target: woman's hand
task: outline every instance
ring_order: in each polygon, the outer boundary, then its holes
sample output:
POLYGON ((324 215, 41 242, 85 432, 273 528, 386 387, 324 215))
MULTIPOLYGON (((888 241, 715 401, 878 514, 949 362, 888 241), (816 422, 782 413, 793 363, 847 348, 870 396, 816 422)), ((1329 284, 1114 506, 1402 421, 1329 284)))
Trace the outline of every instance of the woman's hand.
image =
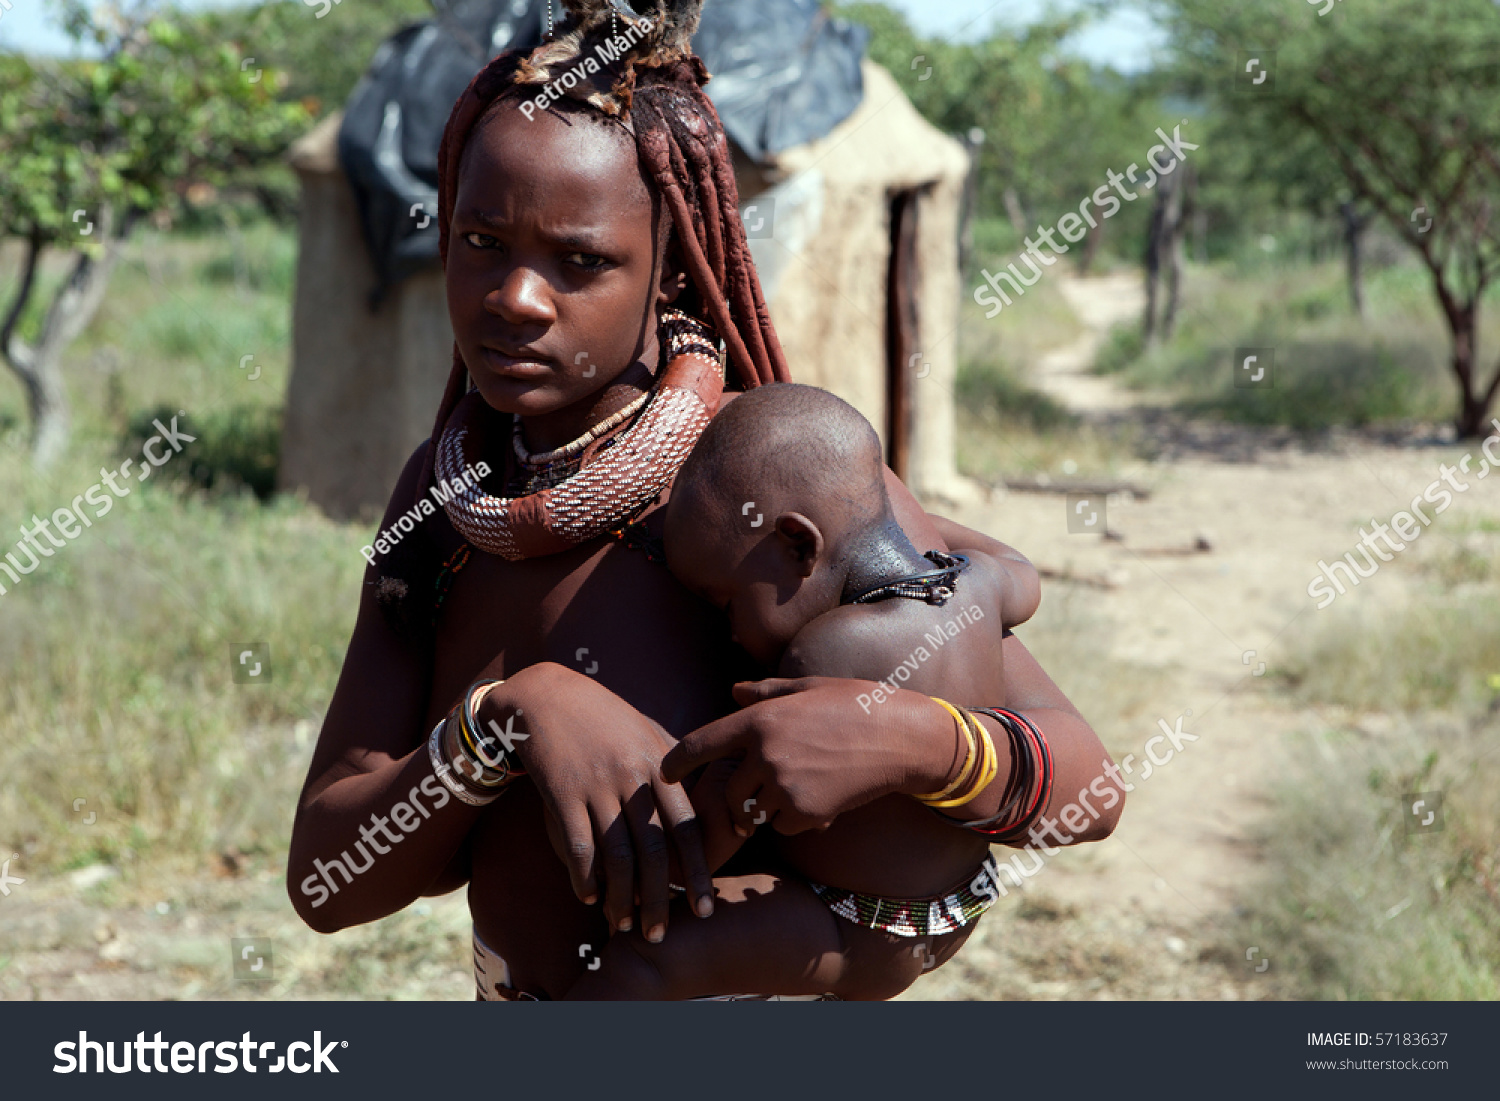
POLYGON ((725 809, 742 837, 766 822, 785 835, 826 828, 842 813, 891 793, 931 791, 942 786, 942 770, 953 762, 953 723, 928 698, 901 690, 872 707, 868 703, 875 682, 829 677, 807 677, 736 684, 733 694, 743 709, 691 732, 666 756, 661 769, 667 779, 678 780, 711 761, 735 759, 738 768, 723 787, 725 809))
POLYGON ((602 877, 605 916, 612 929, 631 929, 635 902, 640 902, 642 929, 651 941, 664 937, 668 918, 669 882, 676 864, 697 913, 705 917, 712 912, 712 885, 704 857, 700 827, 685 789, 664 779, 659 765, 674 742, 664 729, 587 676, 554 663, 540 663, 516 674, 483 699, 478 717, 485 732, 513 745, 562 834, 564 856, 576 895, 588 905, 598 900, 602 877))

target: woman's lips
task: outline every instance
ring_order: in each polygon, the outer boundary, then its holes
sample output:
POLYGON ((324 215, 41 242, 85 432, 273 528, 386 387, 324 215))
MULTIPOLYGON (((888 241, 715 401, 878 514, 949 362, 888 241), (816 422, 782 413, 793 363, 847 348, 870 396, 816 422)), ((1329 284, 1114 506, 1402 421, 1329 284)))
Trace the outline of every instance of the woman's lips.
POLYGON ((546 377, 554 373, 555 368, 550 361, 530 355, 506 353, 492 348, 486 347, 482 349, 486 366, 495 373, 503 376, 521 379, 534 379, 546 377))

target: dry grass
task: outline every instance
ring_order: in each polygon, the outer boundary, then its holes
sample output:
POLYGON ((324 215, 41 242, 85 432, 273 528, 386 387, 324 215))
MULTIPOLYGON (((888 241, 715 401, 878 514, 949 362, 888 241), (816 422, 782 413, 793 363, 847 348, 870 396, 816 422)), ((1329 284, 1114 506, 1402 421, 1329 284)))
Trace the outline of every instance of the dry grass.
MULTIPOLYGON (((1367 284, 1367 316, 1357 318, 1348 305, 1347 290, 1339 265, 1273 266, 1251 278, 1227 265, 1192 267, 1185 281, 1179 328, 1172 341, 1143 352, 1135 326, 1121 328, 1101 352, 1097 367, 1101 372, 1120 371, 1127 385, 1177 393, 1182 410, 1248 424, 1283 425, 1308 432, 1331 426, 1450 421, 1457 409, 1458 390, 1448 366, 1449 340, 1424 271, 1410 262, 1372 273, 1367 284), (1234 389, 1234 355, 1237 348, 1274 348, 1274 386, 1269 389, 1234 389)), ((1500 333, 1496 298, 1488 300, 1481 346, 1500 333)))
POLYGON ((1398 715, 1306 732, 1291 740, 1285 759, 1286 778, 1263 840, 1270 870, 1262 889, 1246 894, 1245 943, 1260 944, 1294 982, 1296 996, 1337 999, 1496 999, 1500 993, 1500 716, 1490 714, 1465 720, 1428 715, 1398 715), (1407 832, 1407 826, 1423 821, 1410 813, 1415 793, 1442 793, 1442 832, 1407 832))

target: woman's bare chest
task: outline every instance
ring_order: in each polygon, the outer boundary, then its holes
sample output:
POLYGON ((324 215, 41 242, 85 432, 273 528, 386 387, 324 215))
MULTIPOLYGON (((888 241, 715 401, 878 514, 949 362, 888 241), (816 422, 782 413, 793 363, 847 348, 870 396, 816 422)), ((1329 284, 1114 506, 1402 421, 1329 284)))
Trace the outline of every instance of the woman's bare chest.
POLYGON ((595 679, 678 737, 731 709, 730 684, 748 674, 742 653, 729 640, 727 625, 714 609, 678 584, 662 562, 649 560, 644 552, 613 542, 591 544, 562 554, 512 562, 475 550, 455 577, 440 612, 430 710, 440 714, 484 666, 500 657, 506 677, 537 662, 555 662, 595 679))

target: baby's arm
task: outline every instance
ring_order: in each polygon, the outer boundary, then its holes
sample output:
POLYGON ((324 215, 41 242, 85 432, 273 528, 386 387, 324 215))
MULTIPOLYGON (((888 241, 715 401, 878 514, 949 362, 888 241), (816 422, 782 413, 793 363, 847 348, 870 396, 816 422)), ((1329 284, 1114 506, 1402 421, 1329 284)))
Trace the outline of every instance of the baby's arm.
POLYGON ((966 936, 963 932, 928 938, 902 938, 867 929, 835 916, 804 881, 767 875, 716 879, 715 914, 701 921, 683 914, 660 944, 650 944, 638 931, 612 936, 595 969, 588 972, 568 992, 566 1000, 676 1000, 727 995, 835 995, 844 1000, 889 999, 904 990, 927 969, 948 959, 966 936))
POLYGON ((922 550, 944 549, 972 556, 976 551, 992 558, 1003 579, 1003 627, 1010 628, 1026 621, 1036 610, 1040 597, 1040 579, 1035 567, 1017 550, 947 519, 927 512, 895 474, 887 468, 885 472, 885 483, 894 516, 915 546, 922 550))
POLYGON ((1017 551, 990 537, 942 517, 929 514, 931 520, 952 553, 964 554, 976 562, 985 558, 1001 581, 1001 622, 1006 629, 1011 629, 1029 620, 1038 608, 1040 600, 1040 580, 1037 571, 1027 559, 1017 551))

